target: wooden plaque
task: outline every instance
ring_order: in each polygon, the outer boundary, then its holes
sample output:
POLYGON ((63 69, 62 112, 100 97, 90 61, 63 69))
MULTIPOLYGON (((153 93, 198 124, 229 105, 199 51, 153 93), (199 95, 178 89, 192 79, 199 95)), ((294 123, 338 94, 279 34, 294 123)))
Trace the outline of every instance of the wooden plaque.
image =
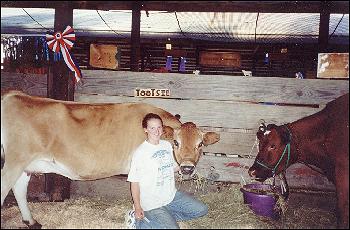
POLYGON ((117 57, 118 50, 116 45, 93 44, 90 44, 90 65, 93 67, 103 68, 110 69, 118 69, 119 67, 119 61, 117 57))
POLYGON ((349 53, 320 53, 319 52, 318 57, 317 78, 349 78, 349 53))
POLYGON ((241 56, 239 53, 227 52, 200 52, 200 65, 210 67, 208 66, 215 67, 241 67, 241 56))

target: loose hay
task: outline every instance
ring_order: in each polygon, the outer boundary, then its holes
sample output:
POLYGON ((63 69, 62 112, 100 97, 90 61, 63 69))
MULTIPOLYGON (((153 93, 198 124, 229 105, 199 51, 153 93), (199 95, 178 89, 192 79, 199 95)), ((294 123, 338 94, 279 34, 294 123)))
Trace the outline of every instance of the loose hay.
MULTIPOLYGON (((67 200, 64 202, 53 202, 33 203, 29 203, 29 206, 32 211, 32 213, 38 222, 42 224, 44 229, 53 229, 57 228, 62 229, 108 229, 117 228, 121 229, 127 227, 124 223, 124 216, 127 211, 132 208, 131 200, 126 199, 122 200, 100 199, 88 197, 82 197, 80 198, 67 200)), ((17 206, 13 206, 9 208, 2 210, 1 215, 2 222, 1 224, 1 228, 13 228, 24 227, 25 225, 21 223, 21 218, 19 210, 17 206)))
MULTIPOLYGON (((201 218, 180 223, 180 228, 193 229, 204 229, 227 228, 234 229, 265 228, 269 229, 288 228, 319 228, 323 229, 332 228, 336 228, 336 219, 333 208, 335 203, 335 199, 331 201, 332 205, 324 201, 327 197, 315 197, 316 195, 291 194, 284 220, 275 221, 268 218, 255 215, 251 209, 243 202, 243 196, 240 190, 240 185, 231 185, 226 187, 219 183, 215 183, 204 191, 194 193, 198 198, 208 205, 209 209, 208 215, 201 218)), ((64 202, 53 202, 29 203, 33 216, 42 224, 44 229, 89 228, 95 229, 126 228, 124 221, 124 216, 127 211, 132 208, 132 203, 130 195, 129 197, 110 199, 112 198, 103 198, 83 197, 71 199, 64 202)), ((1 228, 14 228, 25 227, 21 222, 21 217, 17 205, 11 206, 3 205, 1 213, 1 228)), ((181 186, 181 190, 190 189, 192 187, 185 184, 181 186)), ((124 182, 123 187, 129 184, 124 182)))

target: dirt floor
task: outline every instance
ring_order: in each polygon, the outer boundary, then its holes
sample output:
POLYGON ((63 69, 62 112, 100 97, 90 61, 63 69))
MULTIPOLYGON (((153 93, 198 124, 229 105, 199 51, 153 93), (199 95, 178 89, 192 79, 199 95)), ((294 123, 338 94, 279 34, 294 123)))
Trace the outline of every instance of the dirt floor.
MULTIPOLYGON (((217 183, 209 184, 199 189, 191 182, 187 182, 182 185, 178 184, 179 189, 192 194, 207 204, 209 208, 209 213, 204 217, 194 220, 180 223, 180 227, 186 229, 216 229, 220 228, 241 229, 261 228, 276 229, 295 229, 299 228, 310 229, 316 228, 321 229, 332 229, 336 228, 335 206, 336 202, 335 194, 331 192, 325 193, 314 193, 296 192, 292 190, 287 204, 287 208, 284 215, 278 220, 273 220, 269 218, 255 215, 246 204, 243 203, 243 197, 240 189, 241 185, 217 183)), ((34 218, 46 228, 58 229, 67 228, 75 228, 77 229, 88 228, 100 229, 105 228, 126 228, 124 221, 125 213, 132 208, 132 201, 129 190, 129 183, 125 181, 125 178, 121 178, 117 190, 119 195, 98 197, 91 192, 89 196, 78 194, 73 195, 70 199, 63 202, 30 202, 29 205, 32 211, 34 218)), ((24 228, 25 226, 21 222, 21 217, 14 197, 10 195, 6 198, 5 203, 1 209, 1 228, 24 228)))

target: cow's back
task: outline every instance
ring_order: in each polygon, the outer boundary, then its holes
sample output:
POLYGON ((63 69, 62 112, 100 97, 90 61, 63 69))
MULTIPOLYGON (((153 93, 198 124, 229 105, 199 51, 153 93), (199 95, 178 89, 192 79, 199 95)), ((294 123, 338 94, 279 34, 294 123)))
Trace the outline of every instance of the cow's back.
POLYGON ((325 112, 327 116, 328 122, 328 128, 332 138, 337 145, 342 146, 348 148, 349 144, 349 138, 348 140, 349 134, 349 94, 346 94, 328 103, 325 109, 325 112))
MULTIPOLYGON (((329 102, 323 112, 323 114, 326 118, 324 123, 320 126, 324 126, 325 134, 324 132, 325 137, 324 146, 326 147, 329 159, 325 164, 330 165, 334 165, 335 167, 328 170, 328 178, 334 182, 339 176, 340 170, 344 176, 346 171, 348 175, 349 149, 349 94, 346 94, 330 102, 329 102), (342 170, 336 169, 342 164, 342 170)), ((323 145, 318 146, 323 150, 323 145)))

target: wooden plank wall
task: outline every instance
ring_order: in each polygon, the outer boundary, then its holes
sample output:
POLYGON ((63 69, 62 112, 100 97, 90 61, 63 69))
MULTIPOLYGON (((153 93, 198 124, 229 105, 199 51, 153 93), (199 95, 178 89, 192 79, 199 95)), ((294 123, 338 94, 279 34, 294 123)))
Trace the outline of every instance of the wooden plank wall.
MULTIPOLYGON (((203 74, 216 75, 233 75, 238 76, 242 75, 242 69, 251 71, 255 69, 254 76, 265 77, 275 76, 282 77, 294 77, 295 73, 300 71, 305 72, 306 78, 316 78, 317 60, 317 53, 312 45, 304 45, 301 47, 297 45, 265 44, 256 45, 248 44, 232 44, 213 42, 189 41, 181 39, 180 41, 172 41, 172 49, 186 52, 186 73, 191 73, 195 70, 200 70, 203 74), (212 52, 233 52, 240 53, 241 57, 241 68, 229 67, 219 67, 201 66, 197 63, 198 55, 201 51, 212 52), (288 55, 280 57, 281 48, 288 48, 288 55), (267 65, 264 61, 266 52, 271 56, 270 61, 267 65), (254 65, 254 58, 256 61, 254 65)), ((81 69, 93 69, 89 64, 89 48, 91 43, 102 44, 115 44, 120 48, 121 54, 121 61, 119 70, 126 71, 130 71, 130 60, 131 48, 129 43, 120 39, 98 38, 79 37, 73 49, 73 53, 81 69)), ((156 68, 165 67, 166 62, 165 45, 166 41, 154 40, 142 40, 141 47, 141 57, 140 61, 141 71, 149 71, 149 67, 147 63, 147 56, 150 55, 149 59, 156 68), (144 70, 142 67, 144 63, 144 70)), ((172 62, 173 72, 178 72, 178 58, 174 57, 172 62)))
MULTIPOLYGON (((252 164, 256 154, 255 135, 261 119, 269 123, 282 124, 293 121, 312 114, 324 108, 325 104, 339 96, 349 92, 348 80, 303 79, 268 77, 253 77, 214 75, 202 75, 167 73, 126 72, 122 71, 88 70, 83 70, 83 85, 77 88, 75 94, 75 101, 91 103, 98 103, 145 102, 162 108, 174 114, 181 114, 181 122, 193 121, 205 131, 215 131, 221 134, 221 140, 217 143, 204 149, 205 153, 198 165, 198 171, 203 175, 209 173, 210 166, 214 166, 216 171, 220 174, 219 180, 237 182, 250 180, 247 174, 247 168, 252 164), (170 98, 140 98, 134 97, 134 88, 165 88, 170 89, 170 98)), ((287 170, 287 179, 292 187, 315 189, 335 189, 325 177, 316 174, 305 166, 296 164, 287 170)))
POLYGON ((8 90, 21 90, 26 93, 30 95, 38 96, 47 97, 47 75, 45 74, 34 74, 18 73, 1 71, 1 90, 2 92, 8 90))

